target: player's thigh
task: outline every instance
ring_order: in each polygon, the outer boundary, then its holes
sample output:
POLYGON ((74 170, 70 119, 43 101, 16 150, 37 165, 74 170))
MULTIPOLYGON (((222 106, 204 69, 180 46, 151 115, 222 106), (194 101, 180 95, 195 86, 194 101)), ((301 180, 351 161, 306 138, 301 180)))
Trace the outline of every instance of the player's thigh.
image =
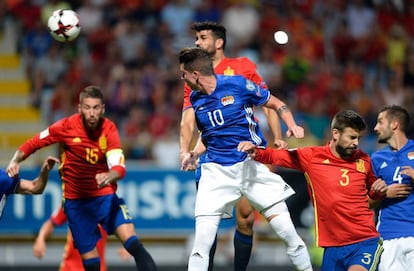
POLYGON ((64 207, 68 220, 68 222, 76 248, 77 248, 82 255, 91 251, 95 248, 97 241, 102 237, 99 229, 97 221, 95 217, 90 215, 89 205, 93 205, 91 204, 83 205, 83 201, 77 200, 72 200, 66 199, 64 207))
POLYGON ((269 207, 285 200, 295 193, 295 192, 283 179, 280 175, 271 172, 264 164, 252 160, 245 162, 244 175, 244 181, 249 183, 242 188, 243 195, 249 200, 253 207, 260 212, 269 207))
POLYGON ((252 230, 255 219, 254 209, 249 202, 245 197, 242 197, 236 206, 236 214, 237 226, 238 230, 245 234, 252 234, 252 230))
POLYGON ((240 199, 236 206, 237 219, 248 219, 253 215, 254 218, 254 209, 248 200, 244 196, 240 198, 240 199))
POLYGON ((242 164, 238 163, 230 166, 224 166, 214 163, 203 163, 201 167, 202 171, 201 177, 199 182, 195 205, 195 216, 206 215, 222 215, 225 217, 231 217, 235 203, 240 199, 241 195, 240 189, 241 183, 241 178, 236 174, 242 170, 242 164))

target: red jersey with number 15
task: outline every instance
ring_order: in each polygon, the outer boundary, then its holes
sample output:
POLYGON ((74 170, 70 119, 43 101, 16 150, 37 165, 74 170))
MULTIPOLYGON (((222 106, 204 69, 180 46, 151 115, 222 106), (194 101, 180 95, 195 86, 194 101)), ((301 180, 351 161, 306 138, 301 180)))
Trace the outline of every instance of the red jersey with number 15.
POLYGON ((370 159, 367 154, 359 150, 348 160, 341 159, 333 155, 328 145, 324 146, 306 147, 288 150, 266 149, 258 149, 254 160, 266 163, 296 169, 304 172, 307 182, 309 195, 314 207, 315 215, 316 245, 323 247, 342 246, 355 243, 379 236, 374 223, 374 212, 369 208, 368 199, 368 193, 372 184, 377 180, 372 171, 370 159))
MULTIPOLYGON (((235 75, 241 75, 257 84, 266 89, 268 88, 261 76, 257 73, 256 66, 252 61, 245 57, 233 58, 229 58, 225 57, 214 69, 215 74, 220 74, 232 76, 235 75)), ((190 100, 191 89, 186 83, 184 86, 184 94, 183 111, 191 107, 192 107, 190 100)))
MULTIPOLYGON (((82 122, 81 114, 75 114, 69 117, 64 118, 56 122, 21 145, 18 149, 24 152, 26 158, 39 149, 55 143, 59 143, 59 150, 61 163, 59 166, 59 173, 61 177, 64 197, 70 199, 75 199, 93 197, 111 194, 115 193, 117 187, 115 183, 99 189, 96 182, 95 177, 97 173, 107 172, 108 168, 106 156, 106 152, 116 149, 121 149, 120 137, 117 129, 114 123, 105 117, 100 128, 91 135, 87 134, 82 122)), ((124 165, 124 161, 120 161, 119 165, 124 165)))

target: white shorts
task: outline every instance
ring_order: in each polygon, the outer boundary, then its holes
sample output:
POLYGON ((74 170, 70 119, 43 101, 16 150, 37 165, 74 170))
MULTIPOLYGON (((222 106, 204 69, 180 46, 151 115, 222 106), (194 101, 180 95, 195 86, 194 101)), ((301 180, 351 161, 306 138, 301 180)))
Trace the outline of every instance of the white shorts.
POLYGON ((404 238, 399 238, 387 240, 383 240, 383 246, 384 250, 381 256, 380 262, 378 270, 381 271, 405 271, 414 270, 414 237, 406 237, 404 238))
POLYGON ((203 163, 201 167, 201 177, 199 183, 196 199, 195 210, 195 216, 210 215, 219 215, 225 218, 232 217, 233 207, 243 194, 256 210, 260 211, 286 199, 296 192, 284 181, 280 175, 273 173, 263 164, 251 159, 229 166, 224 166, 214 163, 203 163))

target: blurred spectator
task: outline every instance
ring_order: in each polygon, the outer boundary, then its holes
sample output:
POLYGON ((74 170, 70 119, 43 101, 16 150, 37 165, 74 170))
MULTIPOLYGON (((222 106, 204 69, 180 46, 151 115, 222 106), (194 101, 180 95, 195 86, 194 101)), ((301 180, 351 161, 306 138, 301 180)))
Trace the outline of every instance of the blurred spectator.
POLYGON ((50 123, 50 100, 52 96, 54 88, 59 81, 64 79, 67 68, 68 70, 67 62, 61 51, 59 50, 60 44, 56 42, 49 47, 47 54, 36 60, 33 71, 33 87, 31 100, 33 105, 36 107, 40 107, 43 119, 46 123, 50 123))
POLYGON ((220 22, 222 14, 219 5, 221 1, 208 0, 204 0, 199 2, 197 6, 195 8, 195 12, 193 20, 199 22, 205 21, 209 21, 220 22))
POLYGON ((125 151, 127 159, 152 159, 151 149, 153 142, 152 137, 148 130, 147 117, 146 108, 139 104, 135 104, 130 107, 129 111, 128 116, 123 122, 120 129, 123 140, 123 147, 125 151))
POLYGON ((192 6, 190 5, 189 1, 185 0, 171 0, 161 9, 161 19, 162 23, 166 25, 170 31, 174 36, 179 36, 184 34, 188 32, 189 25, 193 22, 195 13, 192 6))
POLYGON ((100 26, 103 22, 103 11, 102 7, 98 6, 99 5, 94 4, 94 0, 83 0, 81 5, 76 11, 79 17, 79 21, 81 22, 82 32, 83 35, 87 35, 100 26))
POLYGON ((397 68, 397 66, 402 66, 406 58, 406 53, 409 45, 404 28, 400 25, 394 23, 390 30, 388 41, 386 44, 387 62, 390 68, 393 69, 397 68))
POLYGON ((54 88, 51 99, 50 112, 50 118, 49 123, 52 123, 60 119, 71 115, 77 112, 77 93, 75 89, 64 80, 60 80, 54 88))
POLYGON ((235 46, 240 47, 244 47, 250 45, 257 33, 259 28, 260 15, 254 6, 250 4, 248 0, 240 0, 233 4, 224 10, 222 17, 222 22, 225 27, 227 31, 227 45, 230 50, 235 46))

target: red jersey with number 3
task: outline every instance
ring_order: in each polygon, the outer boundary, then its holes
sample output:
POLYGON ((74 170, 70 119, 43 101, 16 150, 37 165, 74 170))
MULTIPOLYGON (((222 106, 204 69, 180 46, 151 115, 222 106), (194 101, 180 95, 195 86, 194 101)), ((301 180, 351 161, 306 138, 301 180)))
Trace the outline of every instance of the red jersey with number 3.
MULTIPOLYGON (((260 75, 256 72, 256 65, 252 61, 245 57, 233 58, 229 58, 225 57, 214 69, 215 74, 220 74, 232 76, 233 75, 241 75, 257 84, 266 89, 268 88, 260 75)), ((186 83, 184 86, 184 94, 183 111, 191 107, 192 107, 190 100, 191 89, 186 83)))
POLYGON ((296 169, 303 172, 307 181, 309 195, 314 207, 315 215, 316 244, 322 247, 343 246, 379 236, 374 223, 374 212, 369 208, 368 199, 368 192, 376 178, 372 170, 369 155, 359 150, 347 161, 333 155, 328 145, 324 146, 308 147, 288 150, 266 149, 258 149, 254 160, 266 163, 296 169))
MULTIPOLYGON (((65 198, 73 199, 93 197, 112 194, 116 191, 117 185, 115 183, 99 189, 96 182, 95 177, 97 173, 107 172, 108 168, 106 156, 107 152, 114 149, 121 149, 120 137, 117 129, 114 123, 105 117, 100 128, 91 135, 87 134, 82 122, 81 114, 75 114, 69 117, 64 118, 56 122, 24 143, 18 148, 25 153, 25 158, 39 149, 55 143, 59 143, 59 150, 61 163, 59 169, 65 198)), ((124 165, 124 161, 120 161, 120 164, 124 165)))
MULTIPOLYGON (((67 238, 62 261, 59 268, 59 271, 77 271, 84 270, 82 260, 78 250, 74 246, 71 232, 68 230, 67 238)), ((97 243, 96 247, 98 251, 101 263, 100 267, 100 271, 106 271, 105 250, 106 245, 107 241, 107 234, 103 228, 99 224, 99 227, 102 237, 97 243)), ((67 218, 64 212, 63 208, 59 208, 50 218, 51 222, 56 226, 61 226, 67 222, 67 218)))

